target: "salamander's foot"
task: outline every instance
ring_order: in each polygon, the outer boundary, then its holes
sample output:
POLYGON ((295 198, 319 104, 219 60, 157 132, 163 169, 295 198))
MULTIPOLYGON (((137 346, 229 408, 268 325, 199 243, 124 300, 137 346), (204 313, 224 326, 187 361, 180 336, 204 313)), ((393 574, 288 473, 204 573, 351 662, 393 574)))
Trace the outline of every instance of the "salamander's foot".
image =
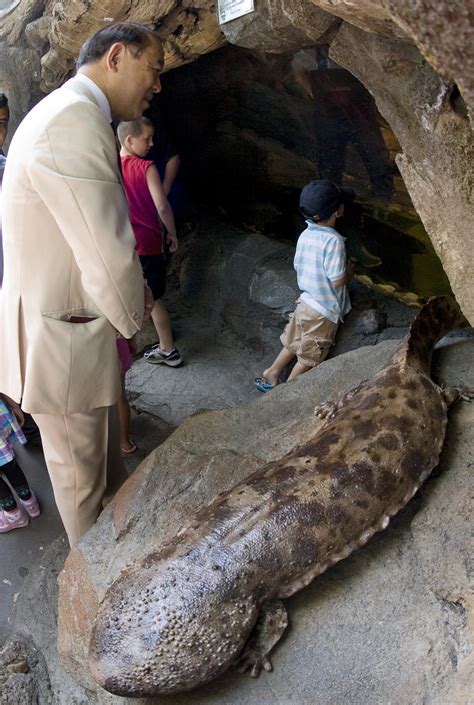
POLYGON ((448 407, 452 407, 460 400, 470 402, 474 400, 474 388, 464 386, 460 387, 448 388, 442 390, 443 397, 448 407))
POLYGON ((325 401, 315 407, 314 411, 314 415, 320 419, 330 419, 334 415, 338 408, 338 402, 332 401, 325 401))
POLYGON ((354 388, 348 391, 343 397, 336 400, 329 401, 325 401, 315 407, 314 414, 319 418, 329 420, 333 418, 338 410, 342 408, 346 404, 354 398, 366 382, 362 382, 354 388))
POLYGON ((236 661, 236 666, 240 672, 249 671, 252 678, 258 677, 262 669, 266 671, 272 671, 272 666, 269 654, 272 649, 280 639, 288 624, 288 618, 286 609, 281 601, 278 601, 270 603, 264 604, 261 608, 259 617, 246 645, 236 661))

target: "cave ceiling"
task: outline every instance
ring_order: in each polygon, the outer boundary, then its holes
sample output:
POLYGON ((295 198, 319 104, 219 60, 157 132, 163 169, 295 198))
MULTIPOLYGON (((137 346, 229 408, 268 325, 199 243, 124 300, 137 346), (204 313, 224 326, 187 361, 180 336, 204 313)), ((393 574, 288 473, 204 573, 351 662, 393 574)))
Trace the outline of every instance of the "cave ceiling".
POLYGON ((84 40, 99 28, 113 21, 135 21, 156 27, 164 42, 165 50, 165 67, 167 71, 189 62, 230 42, 262 51, 277 52, 293 51, 331 38, 342 21, 368 32, 381 34, 405 42, 413 42, 427 60, 439 73, 457 84, 467 104, 474 105, 474 52, 472 38, 473 11, 471 3, 428 0, 303 0, 255 0, 255 12, 219 26, 214 1, 208 0, 77 0, 0 0, 0 38, 10 47, 23 47, 32 49, 39 55, 41 90, 47 92, 58 86, 73 69, 75 59, 84 40))

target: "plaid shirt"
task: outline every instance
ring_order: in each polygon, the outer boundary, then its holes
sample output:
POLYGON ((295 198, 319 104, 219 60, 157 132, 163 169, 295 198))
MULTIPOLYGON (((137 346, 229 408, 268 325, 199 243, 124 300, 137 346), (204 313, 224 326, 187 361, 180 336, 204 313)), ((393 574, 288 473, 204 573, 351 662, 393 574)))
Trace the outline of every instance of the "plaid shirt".
POLYGON ((0 396, 0 467, 14 459, 14 453, 11 447, 17 443, 26 444, 26 439, 14 415, 0 396))

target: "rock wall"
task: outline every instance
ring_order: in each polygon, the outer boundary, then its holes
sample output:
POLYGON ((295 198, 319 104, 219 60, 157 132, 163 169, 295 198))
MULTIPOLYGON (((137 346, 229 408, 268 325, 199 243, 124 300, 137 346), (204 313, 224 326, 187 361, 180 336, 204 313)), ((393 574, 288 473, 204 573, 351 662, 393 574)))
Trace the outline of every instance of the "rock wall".
POLYGON ((424 61, 416 48, 376 34, 368 34, 346 23, 340 30, 331 47, 331 54, 337 62, 347 67, 359 78, 375 97, 379 109, 394 130, 402 149, 397 162, 409 192, 447 274, 454 293, 463 310, 474 324, 474 288, 468 285, 470 274, 474 269, 473 241, 474 223, 474 139, 467 116, 457 111, 450 100, 453 86, 424 61))
MULTIPOLYGON (((213 2, 209 0, 167 0, 132 3, 120 0, 92 3, 88 0, 10 0, 0 11, 1 66, 0 87, 9 93, 13 109, 12 124, 45 92, 57 86, 72 72, 79 47, 88 35, 105 24, 117 20, 132 20, 156 26, 165 44, 165 67, 168 71, 230 42, 256 51, 282 54, 321 44, 332 45, 332 56, 362 80, 374 97, 380 110, 390 124, 403 150, 398 163, 412 199, 449 277, 452 288, 466 316, 474 323, 474 296, 469 273, 474 270, 474 249, 472 245, 472 226, 474 218, 472 161, 473 137, 469 122, 474 106, 474 73, 473 8, 472 3, 425 0, 396 2, 391 0, 363 0, 334 2, 330 0, 259 0, 253 13, 219 26, 213 2)), ((282 155, 278 155, 272 168, 278 177, 282 155)))

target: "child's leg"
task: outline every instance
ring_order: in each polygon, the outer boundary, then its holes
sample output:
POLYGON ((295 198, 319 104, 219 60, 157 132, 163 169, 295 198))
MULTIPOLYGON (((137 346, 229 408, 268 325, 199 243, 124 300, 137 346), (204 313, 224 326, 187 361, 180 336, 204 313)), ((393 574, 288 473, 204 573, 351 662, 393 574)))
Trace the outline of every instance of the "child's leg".
POLYGON ((297 352, 297 361, 289 377, 289 381, 319 365, 327 357, 334 342, 336 334, 338 328, 338 324, 333 322, 314 311, 302 302, 299 313, 301 332, 300 346, 297 352))
POLYGON ((161 351, 166 353, 172 351, 174 346, 170 318, 167 310, 161 299, 155 300, 151 315, 159 340, 159 346, 161 351))
POLYGON ((298 361, 297 361, 292 370, 289 376, 287 381, 290 381, 294 379, 298 376, 308 371, 313 368, 304 364, 298 361))
POLYGON ((31 497, 31 491, 27 480, 21 468, 15 459, 14 459, 2 467, 1 470, 9 482, 20 499, 27 500, 31 497))
MULTIPOLYGON (((19 507, 12 493, 10 488, 4 480, 0 477, 0 533, 5 533, 16 528, 21 528, 27 525, 29 520, 23 509, 19 507)), ((1 471, 5 473, 6 470, 9 474, 10 466, 16 462, 13 460, 1 467, 1 471)))
POLYGON ((167 353, 173 351, 173 339, 170 319, 166 308, 162 301, 164 295, 166 290, 166 262, 163 255, 140 255, 140 259, 145 277, 153 295, 154 305, 151 315, 159 340, 159 347, 162 352, 167 353))
MULTIPOLYGON (((270 367, 263 371, 263 377, 267 380, 274 386, 278 385, 280 376, 286 366, 294 359, 295 355, 284 346, 270 367)), ((291 374, 289 378, 291 378, 291 374)))
MULTIPOLYGON (((41 512, 37 499, 34 493, 30 488, 27 480, 21 468, 15 458, 9 463, 1 467, 1 469, 10 484, 13 488, 20 502, 21 507, 31 518, 35 518, 39 516, 41 512)), ((18 526, 24 526, 27 522, 23 522, 17 516, 19 522, 18 526)), ((8 510, 4 506, 4 511, 14 511, 8 510)), ((16 525, 10 528, 18 528, 16 525)), ((0 498, 0 505, 3 503, 0 498)), ((15 507, 18 505, 15 500, 15 507)), ((10 530, 4 528, 3 530, 10 530)))
MULTIPOLYGON (((0 510, 4 510, 8 512, 15 510, 17 507, 17 503, 12 493, 10 488, 4 480, 0 477, 0 510)), ((4 466, 0 469, 4 470, 6 466, 4 466)))
POLYGON ((280 376, 285 368, 296 356, 296 352, 301 333, 300 332, 298 312, 299 302, 297 307, 291 316, 280 338, 283 345, 282 349, 271 365, 263 373, 263 377, 274 386, 279 385, 280 376))
POLYGON ((162 300, 166 287, 166 264, 163 256, 140 256, 145 277, 152 292, 154 301, 154 305, 151 315, 159 340, 159 345, 152 348, 144 353, 144 359, 148 362, 154 364, 164 364, 171 367, 178 367, 182 362, 181 356, 174 346, 171 324, 168 312, 162 300))
POLYGON ((133 453, 136 449, 135 444, 131 441, 129 436, 130 430, 130 406, 126 395, 125 384, 125 378, 123 374, 121 377, 122 387, 122 392, 117 404, 118 417, 119 421, 120 441, 120 450, 126 454, 133 453))

